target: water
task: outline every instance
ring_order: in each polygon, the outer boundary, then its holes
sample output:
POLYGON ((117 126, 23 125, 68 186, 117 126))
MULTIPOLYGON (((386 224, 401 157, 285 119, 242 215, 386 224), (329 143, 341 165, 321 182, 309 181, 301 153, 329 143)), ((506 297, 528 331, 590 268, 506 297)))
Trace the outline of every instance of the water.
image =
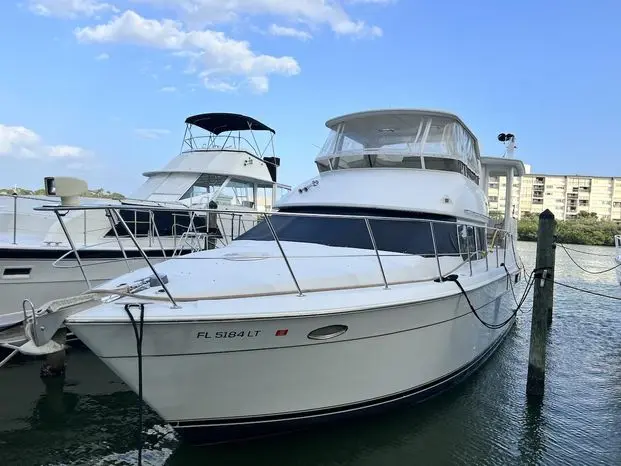
MULTIPOLYGON (((554 320, 549 339, 545 398, 539 406, 526 404, 525 394, 530 324, 530 313, 522 314, 503 345, 481 370, 460 386, 424 403, 368 419, 238 446, 194 447, 179 443, 173 431, 154 414, 147 411, 145 422, 147 432, 143 465, 309 465, 334 466, 357 465, 523 465, 621 465, 621 302, 599 298, 556 285, 554 320)), ((0 370, 0 465, 136 465, 136 396, 87 350, 77 348, 70 352, 65 382, 51 381, 47 388, 39 376, 40 361, 27 361, 0 370)), ((603 275, 590 275, 574 267, 560 247, 557 251, 556 280, 567 284, 621 297, 621 288, 616 283, 614 271, 603 275)), ((613 265, 610 258, 571 253, 581 265, 591 269, 604 269, 613 265)), ((534 266, 535 244, 521 243, 518 248, 528 270, 534 266)), ((575 246, 581 250, 613 256, 613 248, 575 246)), ((530 309, 530 299, 524 309, 530 309)))

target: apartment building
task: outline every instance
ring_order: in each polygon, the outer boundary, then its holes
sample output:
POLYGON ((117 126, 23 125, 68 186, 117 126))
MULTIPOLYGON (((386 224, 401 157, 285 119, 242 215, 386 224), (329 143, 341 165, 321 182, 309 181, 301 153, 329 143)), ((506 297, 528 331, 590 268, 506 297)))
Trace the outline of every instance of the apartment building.
MULTIPOLYGON (((522 177, 514 178, 512 206, 514 217, 519 218, 527 213, 538 214, 547 208, 560 220, 569 220, 576 217, 580 211, 597 214, 597 218, 617 221, 621 221, 621 177, 601 177, 577 175, 558 175, 536 174, 530 173, 530 166, 526 165, 526 174, 522 177)), ((504 212, 506 201, 505 197, 506 181, 505 177, 490 177, 488 188, 489 212, 497 211, 504 212)))

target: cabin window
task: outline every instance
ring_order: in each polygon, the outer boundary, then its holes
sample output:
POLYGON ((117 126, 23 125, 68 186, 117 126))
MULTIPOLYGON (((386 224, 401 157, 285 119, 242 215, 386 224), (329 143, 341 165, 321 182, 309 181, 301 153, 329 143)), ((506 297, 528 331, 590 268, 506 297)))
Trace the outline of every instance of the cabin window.
MULTIPOLYGON (((153 222, 150 221, 150 212, 146 211, 127 210, 123 209, 118 211, 133 235, 137 237, 142 237, 159 234, 160 237, 177 235, 178 236, 187 231, 191 222, 195 231, 202 232, 207 232, 207 220, 206 215, 197 215, 190 222, 190 212, 186 210, 172 211, 153 211, 153 222), (157 233, 152 228, 153 223, 157 229, 157 233)), ((121 237, 129 236, 120 221, 115 226, 117 234, 121 237)), ((112 228, 104 235, 107 237, 115 237, 114 230, 112 228)))
POLYGON ((475 140, 462 124, 449 116, 439 115, 427 115, 423 113, 395 112, 384 112, 348 119, 331 127, 331 131, 320 152, 317 163, 320 171, 339 169, 388 166, 420 168, 420 156, 431 159, 429 169, 445 170, 459 172, 477 182, 479 174, 479 157, 475 140))
POLYGON ((273 206, 273 186, 270 184, 263 185, 257 185, 256 205, 258 211, 269 211, 273 206))
MULTIPOLYGON (((301 210, 288 210, 292 213, 300 212, 300 215, 281 216, 275 215, 270 218, 279 240, 286 241, 319 244, 335 247, 343 247, 365 249, 374 249, 363 219, 315 217, 304 216, 301 210)), ((369 220, 378 249, 383 251, 430 256, 435 254, 429 221, 405 221, 396 219, 369 220)), ((434 231, 438 253, 442 255, 459 255, 459 248, 455 223, 434 223, 434 231)), ((348 209, 306 208, 305 213, 325 213, 368 216, 402 217, 405 213, 390 211, 375 211, 371 209, 348 209)), ((237 240, 273 241, 273 237, 265 221, 261 221, 255 227, 238 237, 237 240)), ((415 218, 454 221, 454 218, 442 216, 432 217, 417 213, 415 218)))
POLYGON ((254 183, 237 179, 231 178, 220 190, 215 200, 220 205, 227 205, 254 208, 255 204, 254 191, 254 183))
POLYGON ((469 225, 458 225, 459 241, 459 252, 464 260, 468 260, 468 257, 471 256, 473 260, 484 258, 484 253, 487 247, 486 229, 482 227, 476 227, 469 225))
POLYGON ((212 195, 221 188, 227 177, 223 175, 207 174, 203 174, 198 179, 186 192, 180 199, 186 199, 206 195, 212 195))

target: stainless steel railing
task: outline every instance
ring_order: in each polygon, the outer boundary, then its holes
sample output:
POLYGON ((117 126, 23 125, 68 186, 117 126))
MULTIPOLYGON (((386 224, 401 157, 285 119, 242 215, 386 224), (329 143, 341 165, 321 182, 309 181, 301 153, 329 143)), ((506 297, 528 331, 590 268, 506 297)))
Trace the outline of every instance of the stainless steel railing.
POLYGON ((12 244, 17 244, 19 227, 18 229, 18 208, 20 199, 27 200, 32 200, 44 202, 46 201, 41 197, 17 194, 16 192, 11 194, 0 194, 0 197, 4 198, 11 199, 10 203, 12 206, 11 214, 12 218, 12 224, 10 232, 6 232, 10 234, 12 244))
MULTIPOLYGON (((493 252, 496 257, 496 268, 501 268, 506 260, 508 241, 514 241, 511 233, 501 229, 478 223, 448 221, 413 218, 360 215, 275 212, 260 213, 265 222, 287 268, 298 295, 302 296, 305 291, 294 271, 291 262, 282 245, 282 241, 272 221, 272 217, 283 216, 297 216, 340 219, 353 219, 364 221, 382 278, 383 288, 388 289, 390 285, 431 281, 450 275, 468 263, 469 275, 473 275, 473 262, 484 261, 486 272, 494 265, 489 263, 488 255, 493 252), (424 279, 393 281, 388 280, 382 258, 388 255, 381 252, 377 245, 371 222, 384 220, 403 222, 418 222, 428 224, 438 274, 424 279), (458 244, 457 253, 439 252, 435 225, 455 225, 458 244), (446 256, 459 256, 463 260, 449 270, 443 270, 440 258, 446 256), (462 237, 460 231, 461 227, 472 227, 473 233, 472 237, 462 237), (503 244, 503 263, 500 262, 500 239, 503 244), (487 240, 490 236, 494 239, 490 245, 487 240)), ((112 222, 122 225, 132 243, 146 262, 174 307, 177 307, 177 299, 173 296, 140 243, 120 214, 120 210, 127 210, 122 206, 82 206, 45 206, 35 209, 43 211, 54 211, 67 237, 79 266, 90 289, 90 283, 87 279, 83 264, 79 257, 79 251, 72 240, 59 211, 71 210, 105 210, 112 222)), ((247 215, 249 211, 239 211, 231 210, 224 212, 213 209, 193 209, 191 215, 201 215, 205 216, 222 214, 239 215, 247 215)), ((167 207, 132 206, 132 210, 152 212, 149 218, 153 218, 153 212, 175 210, 167 207)), ((127 260, 124 247, 117 231, 113 227, 118 244, 127 260)), ((390 254, 399 257, 424 254, 407 254, 396 253, 390 254)), ((314 289, 306 291, 318 291, 314 289)))
MULTIPOLYGON (((17 246, 19 240, 35 234, 40 237, 42 241, 48 232, 47 228, 35 229, 29 228, 25 223, 20 223, 20 217, 32 215, 30 211, 19 212, 19 200, 28 200, 57 205, 61 211, 74 210, 64 207, 60 208, 59 202, 50 198, 15 194, 0 194, 0 196, 11 200, 7 205, 10 218, 7 225, 9 229, 4 232, 8 241, 17 246)), ((157 230, 157 226, 151 210, 148 220, 141 220, 137 218, 138 213, 144 210, 144 205, 137 209, 134 205, 120 204, 116 208, 125 211, 133 212, 134 218, 132 222, 133 233, 136 238, 145 238, 151 248, 155 242, 161 243, 161 236, 157 230), (141 225, 147 225, 145 233, 139 232, 141 225)), ((223 236, 231 238, 237 236, 247 229, 247 222, 241 220, 243 215, 234 213, 229 215, 226 211, 220 210, 217 217, 223 236), (225 223, 230 218, 230 233, 228 227, 225 223)), ((105 244, 105 235, 109 232, 111 227, 90 228, 88 216, 84 210, 82 227, 80 232, 82 247, 96 247, 105 244), (92 235, 98 235, 98 238, 93 239, 92 235)), ((175 244, 189 227, 177 219, 184 216, 190 218, 192 211, 186 206, 180 203, 176 210, 188 209, 188 213, 173 214, 173 225, 172 238, 175 244)), ((80 242, 75 239, 76 233, 73 233, 73 240, 76 245, 80 242)), ((195 226, 196 230, 200 232, 201 226, 195 226)), ((105 204, 101 204, 101 209, 105 210, 105 204)), ((55 242, 57 247, 60 242, 55 242)), ((34 207, 33 210, 40 210, 34 207)))

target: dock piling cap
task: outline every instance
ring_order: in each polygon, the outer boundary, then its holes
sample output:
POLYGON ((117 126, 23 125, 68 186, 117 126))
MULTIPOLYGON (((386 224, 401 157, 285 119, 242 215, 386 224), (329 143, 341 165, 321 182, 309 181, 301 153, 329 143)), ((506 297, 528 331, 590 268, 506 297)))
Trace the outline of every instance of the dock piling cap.
POLYGON ((555 218, 553 213, 548 209, 545 209, 544 211, 540 213, 539 218, 542 219, 553 219, 555 218))
POLYGON ((38 356, 56 353, 65 349, 65 346, 53 340, 51 340, 44 344, 40 346, 36 346, 32 340, 28 340, 28 341, 19 347, 19 352, 26 355, 33 356, 38 356))

